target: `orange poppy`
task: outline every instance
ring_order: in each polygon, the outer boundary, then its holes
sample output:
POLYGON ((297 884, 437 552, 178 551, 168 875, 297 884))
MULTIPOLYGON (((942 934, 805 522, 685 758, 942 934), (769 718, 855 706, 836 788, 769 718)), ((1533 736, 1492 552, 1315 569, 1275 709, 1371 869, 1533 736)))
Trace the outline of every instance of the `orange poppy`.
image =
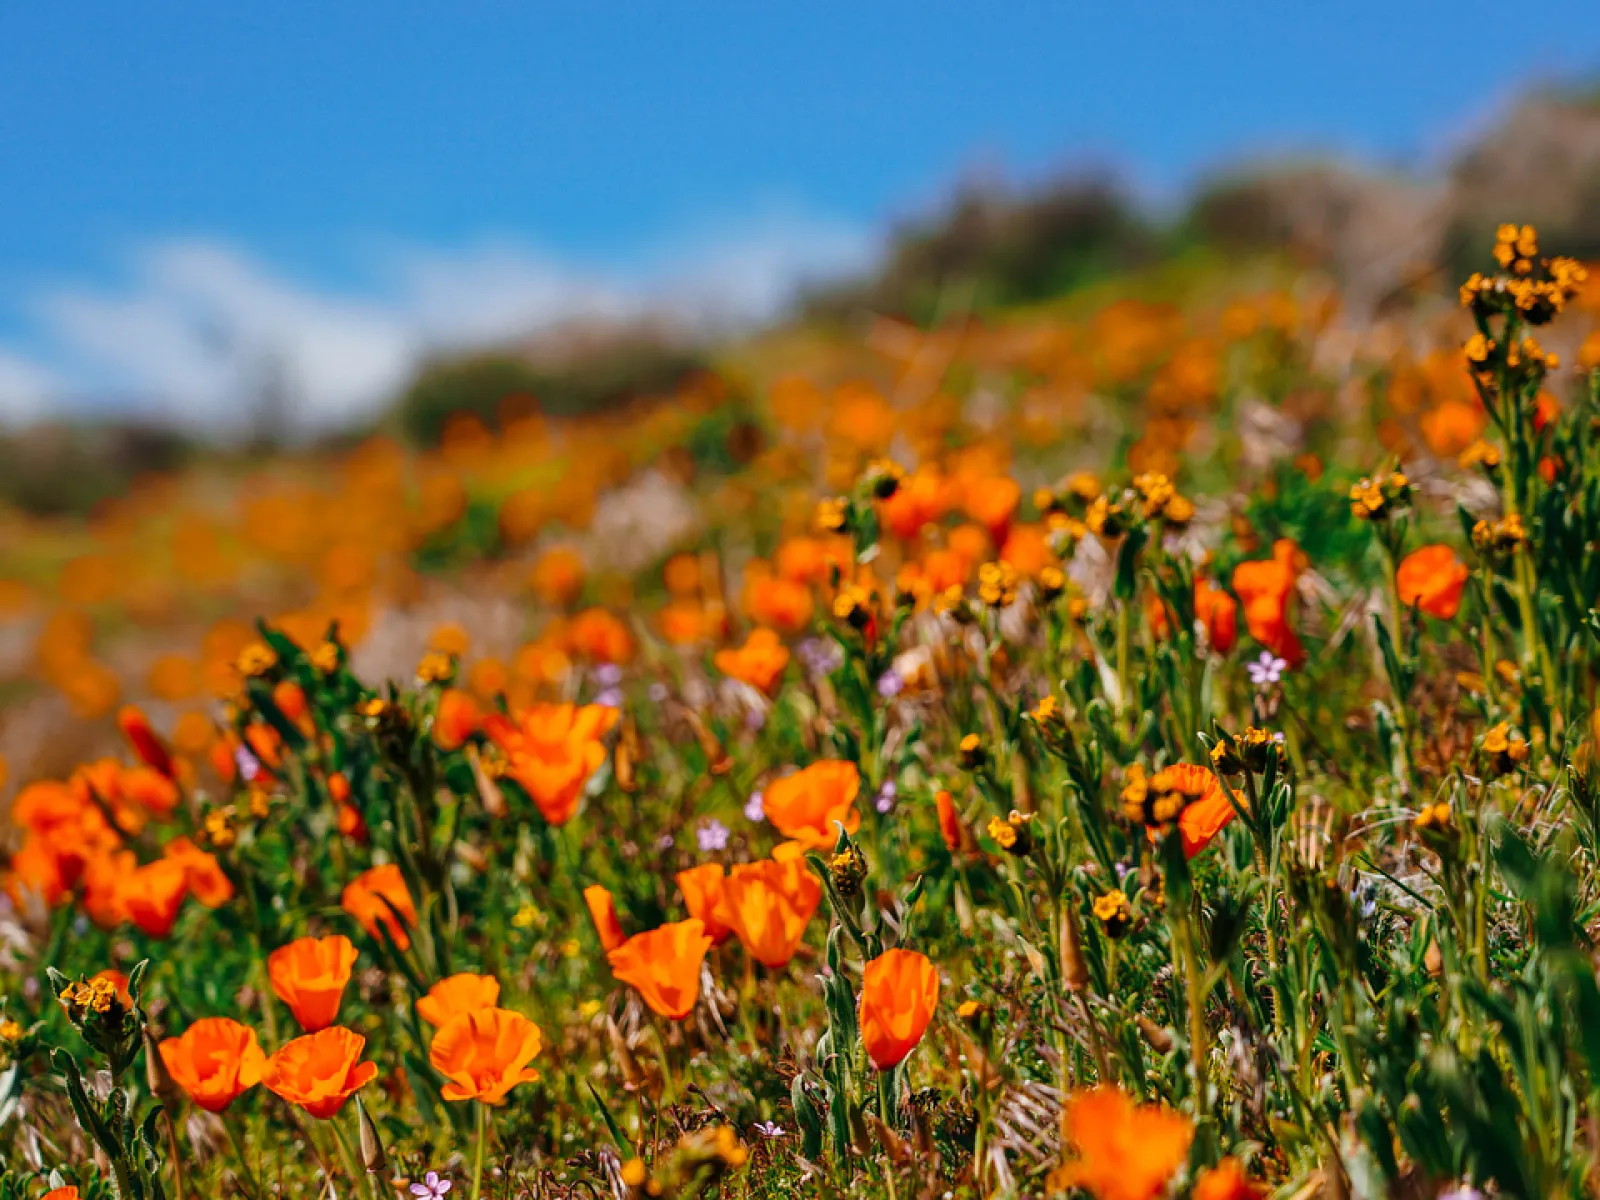
POLYGON ((369 936, 379 940, 378 928, 381 922, 402 952, 410 945, 406 927, 415 925, 418 916, 399 867, 394 864, 384 864, 367 870, 345 887, 341 899, 341 908, 356 919, 369 936))
POLYGON ((601 885, 590 885, 584 889, 583 895, 604 951, 611 952, 627 940, 620 923, 612 894, 601 885))
POLYGON ((426 994, 417 1001, 416 1010, 421 1018, 436 1027, 442 1027, 455 1017, 464 1013, 495 1008, 500 994, 500 983, 493 976, 465 973, 459 973, 435 983, 426 994))
POLYGON ((261 1072, 261 1081, 279 1097, 301 1108, 314 1118, 327 1119, 335 1115, 349 1098, 378 1075, 378 1066, 373 1063, 360 1061, 366 1039, 343 1026, 333 1026, 294 1039, 267 1058, 261 1072))
POLYGON ((699 996, 701 966, 712 941, 700 919, 690 918, 635 935, 608 954, 614 977, 636 988, 648 1006, 659 1015, 671 1020, 683 1020, 692 1010, 699 996))
POLYGON ((1237 625, 1238 603, 1230 594, 1205 578, 1195 580, 1194 599, 1196 620, 1205 628, 1210 646, 1215 653, 1227 655, 1237 642, 1237 625))
POLYGON ((962 822, 951 793, 942 789, 935 794, 935 801, 941 835, 948 850, 953 854, 959 852, 964 842, 962 822))
POLYGON ((260 1081, 265 1056, 253 1030, 229 1018, 215 1017, 197 1020, 181 1036, 165 1038, 158 1047, 161 1058, 172 1078, 198 1107, 213 1113, 221 1113, 245 1091, 260 1081))
POLYGON ((180 797, 178 788, 174 780, 149 765, 123 769, 120 780, 120 790, 126 803, 141 810, 146 814, 161 818, 169 816, 176 807, 180 797))
POLYGON ((452 688, 443 691, 439 696, 431 729, 432 739, 439 748, 448 752, 458 749, 478 730, 481 718, 478 702, 470 693, 452 688))
POLYGON ((290 1009, 303 1030, 311 1034, 334 1024, 358 954, 353 943, 341 934, 321 938, 303 937, 273 951, 267 961, 269 978, 273 991, 290 1009))
POLYGON ((790 579, 768 575, 756 575, 748 579, 742 595, 743 610, 754 620, 790 634, 803 632, 810 624, 814 608, 812 593, 807 585, 790 579))
POLYGON ((188 889, 203 906, 215 909, 227 903, 234 896, 234 887, 214 854, 203 850, 187 836, 179 836, 168 841, 162 850, 165 858, 179 863, 183 866, 188 889))
POLYGON ((941 474, 930 468, 921 468, 902 479, 894 494, 881 503, 882 524, 901 541, 908 541, 916 537, 926 525, 939 520, 949 510, 952 501, 950 484, 941 474))
POLYGON ((721 945, 733 932, 729 923, 724 885, 726 873, 721 863, 709 862, 678 873, 675 878, 690 915, 700 920, 714 945, 721 945))
POLYGON ((1082 1188, 1098 1200, 1152 1200, 1161 1195, 1186 1158, 1195 1131, 1189 1118, 1159 1105, 1138 1105, 1118 1089, 1101 1088, 1072 1095, 1063 1112, 1063 1140, 1075 1149, 1075 1157, 1052 1173, 1047 1185, 1051 1191, 1082 1188))
POLYGON ((859 1007, 859 1020, 863 1045, 874 1066, 880 1071, 890 1069, 902 1062, 922 1038, 936 1008, 940 987, 937 969, 927 957, 914 951, 893 948, 865 964, 859 1007))
POLYGON ((783 861, 769 859, 733 867, 724 885, 728 923, 752 957, 771 969, 786 965, 799 947, 808 924, 821 899, 821 885, 803 859, 798 857, 783 861))
POLYGON ((559 827, 575 817, 587 782, 606 758, 605 736, 619 719, 618 709, 599 705, 538 704, 507 717, 497 713, 484 720, 485 730, 506 756, 506 773, 528 793, 548 823, 559 827))
POLYGON ((585 577, 585 564, 578 552, 570 548, 558 547, 547 551, 536 561, 529 575, 530 586, 547 603, 556 607, 566 607, 576 600, 582 590, 585 577))
POLYGON ((538 1026, 520 1013, 492 1007, 457 1014, 436 1033, 430 1047, 430 1062, 447 1080, 440 1091, 445 1100, 456 1101, 475 1099, 488 1104, 499 1104, 516 1085, 538 1079, 539 1072, 527 1066, 542 1050, 542 1035, 538 1026))
POLYGON ((625 664, 630 661, 634 653, 633 637, 624 624, 608 611, 598 608, 589 608, 577 614, 567 628, 567 643, 569 651, 595 662, 625 664))
MULTIPOLYGON (((1214 839, 1235 817, 1238 811, 1207 766, 1179 762, 1162 769, 1148 779, 1148 789, 1153 794, 1178 792, 1192 798, 1179 812, 1177 824, 1186 858, 1191 859, 1206 849, 1214 839)), ((1153 843, 1159 836, 1160 829, 1147 825, 1147 835, 1153 843)), ((1242 804, 1244 798, 1235 792, 1235 800, 1242 804)))
POLYGON ((136 706, 128 705, 120 709, 117 715, 117 725, 142 763, 171 779, 173 774, 172 759, 165 745, 154 731, 143 711, 136 706))
POLYGON ((1291 666, 1297 666, 1305 660, 1305 652, 1289 622, 1289 615, 1299 563, 1300 551, 1290 539, 1280 539, 1275 543, 1273 559, 1240 563, 1235 569, 1232 580, 1233 588, 1244 605, 1246 625, 1252 637, 1291 666))
POLYGON ((835 822, 842 822, 847 830, 853 833, 860 827, 861 817, 854 807, 860 784, 858 769, 853 762, 829 760, 818 762, 769 784, 764 794, 765 816, 781 833, 811 850, 833 846, 839 836, 835 822))
POLYGON ((80 1200, 80 1193, 78 1187, 71 1185, 51 1189, 42 1195, 41 1200, 80 1200))
POLYGON ((137 857, 133 851, 123 849, 97 853, 84 863, 80 876, 81 904, 84 912, 101 929, 111 931, 128 919, 127 905, 124 896, 124 886, 138 868, 137 857))
POLYGON ((721 672, 750 686, 763 693, 770 694, 783 673, 790 659, 790 651, 783 645, 776 632, 766 628, 757 628, 750 633, 742 647, 720 650, 714 656, 714 664, 721 672))
POLYGON ((1451 620, 1459 610, 1462 595, 1469 573, 1466 566, 1448 545, 1432 544, 1410 553, 1399 565, 1396 580, 1400 602, 1408 608, 1417 607, 1423 612, 1442 620, 1451 620))
POLYGON ((170 934, 187 892, 188 873, 184 863, 170 859, 162 859, 138 868, 123 880, 118 890, 119 898, 128 919, 150 937, 164 939, 170 934))
POLYGON ((1223 1159, 1214 1167, 1201 1171, 1191 1195, 1191 1200, 1255 1200, 1265 1194, 1265 1189, 1249 1179, 1242 1165, 1237 1159, 1230 1156, 1223 1159))
POLYGON ((1020 502, 1021 494, 1019 485, 1007 476, 994 476, 973 481, 967 485, 964 506, 968 515, 985 527, 996 545, 1005 545, 1010 524, 1020 502))

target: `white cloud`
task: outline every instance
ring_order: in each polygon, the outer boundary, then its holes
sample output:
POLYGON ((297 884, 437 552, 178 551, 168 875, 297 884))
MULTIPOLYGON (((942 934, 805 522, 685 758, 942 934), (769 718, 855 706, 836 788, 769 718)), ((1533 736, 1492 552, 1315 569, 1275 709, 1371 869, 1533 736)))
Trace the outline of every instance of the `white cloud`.
POLYGON ((52 399, 59 391, 59 383, 48 369, 24 356, 12 353, 0 347, 0 423, 22 423, 35 420, 47 414, 52 399))
POLYGON ((424 354, 509 341, 574 318, 664 317, 692 329, 719 329, 776 315, 798 285, 861 266, 873 252, 869 238, 849 226, 783 218, 713 237, 681 238, 618 269, 562 261, 505 240, 454 250, 403 248, 380 255, 373 285, 365 290, 327 286, 292 278, 237 244, 215 240, 175 240, 147 245, 134 254, 127 283, 117 287, 61 283, 22 299, 51 358, 0 347, 0 420, 29 420, 43 413, 45 396, 103 396, 177 422, 221 430, 245 428, 255 407, 270 390, 300 429, 336 428, 370 413, 392 396, 424 354))

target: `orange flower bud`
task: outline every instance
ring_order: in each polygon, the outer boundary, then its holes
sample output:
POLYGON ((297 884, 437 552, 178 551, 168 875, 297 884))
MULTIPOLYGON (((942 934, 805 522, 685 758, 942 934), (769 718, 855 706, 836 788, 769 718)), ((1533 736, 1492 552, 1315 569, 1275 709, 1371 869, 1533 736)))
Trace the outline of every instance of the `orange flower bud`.
POLYGON ((912 951, 892 949, 865 964, 860 1002, 860 1026, 863 1045, 874 1066, 880 1071, 890 1069, 902 1062, 921 1039, 931 1019, 937 1003, 940 987, 937 969, 926 956, 912 951))
POLYGON ((343 992, 349 981, 359 953, 353 943, 341 934, 321 938, 303 937, 273 951, 267 961, 269 979, 274 993, 288 1006, 303 1030, 313 1033, 331 1026, 338 1016, 343 992))
POLYGON ((117 720, 119 728, 141 761, 149 767, 170 779, 173 775, 172 760, 167 748, 156 734, 142 710, 129 704, 118 711, 117 720))
POLYGON ((584 889, 583 895, 604 951, 610 952, 623 944, 627 940, 620 924, 612 894, 601 885, 590 885, 584 889))

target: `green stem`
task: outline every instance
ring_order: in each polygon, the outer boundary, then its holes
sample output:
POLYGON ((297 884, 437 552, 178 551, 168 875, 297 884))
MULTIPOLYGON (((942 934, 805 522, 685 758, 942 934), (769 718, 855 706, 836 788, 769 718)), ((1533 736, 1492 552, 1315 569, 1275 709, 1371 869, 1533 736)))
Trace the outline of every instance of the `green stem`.
POLYGON ((476 1147, 474 1160, 473 1185, 471 1200, 480 1200, 488 1124, 487 1107, 482 1101, 478 1101, 476 1119, 476 1147))

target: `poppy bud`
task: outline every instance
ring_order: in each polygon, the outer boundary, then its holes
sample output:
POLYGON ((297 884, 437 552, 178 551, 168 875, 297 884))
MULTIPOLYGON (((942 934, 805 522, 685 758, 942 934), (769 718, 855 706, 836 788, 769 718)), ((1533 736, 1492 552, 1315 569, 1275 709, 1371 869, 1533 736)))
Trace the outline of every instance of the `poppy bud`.
POLYGON ((356 1101, 359 1126, 359 1138, 361 1159, 364 1169, 370 1174, 377 1174, 387 1167, 387 1159, 379 1132, 358 1094, 356 1101))

